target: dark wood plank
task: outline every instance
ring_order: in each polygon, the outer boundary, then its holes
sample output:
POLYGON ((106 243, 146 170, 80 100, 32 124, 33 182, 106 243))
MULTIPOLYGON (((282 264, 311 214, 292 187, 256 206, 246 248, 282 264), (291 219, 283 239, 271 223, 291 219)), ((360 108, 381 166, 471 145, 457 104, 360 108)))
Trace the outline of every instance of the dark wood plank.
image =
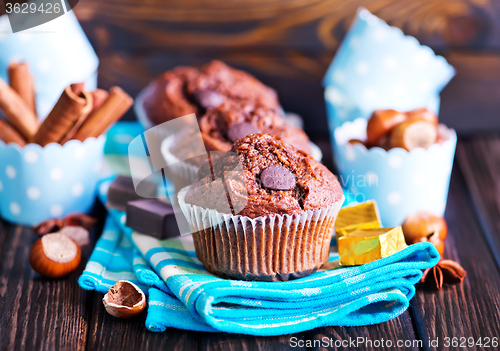
POLYGON ((458 146, 457 151, 457 158, 458 164, 466 180, 471 195, 471 199, 491 250, 497 262, 497 264, 500 268, 500 175, 500 135, 491 135, 489 136, 473 137, 462 141, 458 146))
POLYGON ((65 279, 53 280, 42 278, 31 269, 28 260, 29 252, 32 244, 37 238, 31 229, 7 224, 3 221, 0 226, 2 244, 0 254, 0 350, 84 350, 87 336, 87 319, 89 312, 86 308, 85 301, 87 293, 78 286, 77 280, 84 267, 83 260, 78 270, 65 279))
MULTIPOLYGON (((447 286, 440 291, 429 291, 418 288, 416 296, 411 302, 411 313, 419 335, 424 342, 424 349, 444 349, 444 337, 473 337, 475 340, 500 336, 500 326, 497 319, 500 314, 500 277, 499 270, 489 250, 488 245, 474 212, 471 202, 468 196, 465 181, 459 169, 455 168, 452 177, 449 198, 445 217, 449 227, 449 233, 446 243, 445 258, 450 258, 460 263, 467 272, 467 276, 461 285, 447 286), (428 341, 439 338, 439 347, 429 346, 428 341)), ((482 349, 478 346, 467 349, 482 349)))
POLYGON ((298 345, 305 340, 302 334, 266 337, 257 337, 245 335, 241 335, 221 333, 212 334, 210 333, 204 333, 199 336, 199 350, 216 351, 222 351, 257 350, 268 351, 290 350, 293 345, 293 350, 306 350, 307 348, 298 345))
POLYGON ((133 0, 116 1, 112 0, 87 0, 80 2, 74 10, 85 26, 91 21, 98 29, 95 35, 100 37, 100 42, 119 50, 127 49, 144 50, 163 48, 192 51, 243 48, 247 49, 266 48, 280 51, 284 49, 335 50, 348 27, 358 7, 364 6, 392 25, 400 27, 408 34, 416 37, 424 43, 437 48, 445 48, 451 46, 473 48, 500 48, 500 7, 495 0, 479 1, 459 0, 455 1, 425 0, 417 2, 410 0, 318 0, 310 1, 304 0, 290 1, 286 0, 231 2, 221 2, 217 0, 182 0, 172 1, 152 0, 139 4, 133 0))
POLYGON ((197 350, 196 333, 187 331, 169 328, 164 333, 156 333, 148 331, 145 326, 146 312, 141 313, 138 317, 128 320, 116 318, 110 315, 106 312, 102 303, 103 293, 91 292, 93 305, 92 315, 89 324, 89 333, 87 347, 88 350, 177 350, 197 350))
POLYGON ((468 134, 487 131, 500 130, 500 119, 497 114, 500 109, 500 55, 483 53, 467 53, 449 52, 445 56, 456 69, 457 74, 443 91, 442 96, 442 105, 440 117, 442 122, 456 129, 463 134, 468 134))
POLYGON ((318 328, 310 331, 308 339, 314 341, 318 340, 325 343, 313 345, 312 350, 343 349, 349 349, 349 347, 335 347, 335 341, 339 340, 347 342, 357 340, 357 338, 363 338, 363 340, 380 341, 385 339, 385 347, 380 346, 376 347, 372 344, 365 345, 359 344, 359 349, 364 350, 387 350, 396 348, 398 340, 406 341, 407 340, 411 341, 411 346, 407 347, 408 350, 419 350, 417 334, 416 336, 409 313, 406 312, 394 319, 377 325, 361 327, 328 327, 318 328), (392 347, 387 347, 387 341, 391 341, 392 347), (333 347, 329 346, 333 343, 333 347))

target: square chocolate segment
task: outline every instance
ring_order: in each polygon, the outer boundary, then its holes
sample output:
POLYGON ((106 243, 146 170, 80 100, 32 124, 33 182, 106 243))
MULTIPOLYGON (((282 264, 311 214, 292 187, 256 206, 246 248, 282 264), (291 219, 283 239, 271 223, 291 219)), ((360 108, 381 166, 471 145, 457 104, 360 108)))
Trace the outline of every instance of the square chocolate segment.
MULTIPOLYGON (((125 212, 128 202, 144 198, 142 196, 138 195, 134 187, 133 179, 130 177, 122 176, 118 176, 109 187, 107 204, 109 207, 117 209, 125 212)), ((157 191, 157 184, 146 180, 144 180, 140 183, 141 193, 145 196, 153 198, 156 197, 157 191)))
POLYGON ((130 202, 127 205, 127 216, 126 225, 140 233, 152 236, 159 239, 165 239, 180 236, 180 232, 178 226, 172 206, 156 199, 143 199, 130 202))

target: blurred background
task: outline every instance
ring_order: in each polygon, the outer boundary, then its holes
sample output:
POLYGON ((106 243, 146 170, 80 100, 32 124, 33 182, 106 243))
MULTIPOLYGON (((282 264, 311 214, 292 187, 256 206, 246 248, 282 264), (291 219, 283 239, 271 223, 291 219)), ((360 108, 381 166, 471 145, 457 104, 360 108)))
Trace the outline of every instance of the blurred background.
POLYGON ((200 65, 214 58, 220 59, 235 67, 247 70, 277 90, 284 109, 304 116, 306 131, 313 136, 326 136, 328 132, 321 80, 352 20, 358 7, 363 6, 390 24, 396 26, 445 57, 457 69, 457 75, 442 93, 441 120, 462 134, 500 129, 500 0, 252 0, 238 1, 202 0, 81 0, 74 10, 100 59, 99 85, 106 89, 117 84, 134 96, 155 76, 176 65, 200 65))
MULTIPOLYGON (((248 0, 242 1, 198 0, 81 0, 74 10, 100 59, 99 86, 106 89, 118 84, 134 97, 156 75, 177 65, 200 65, 216 58, 236 67, 250 72, 265 83, 276 89, 285 110, 299 113, 305 120, 305 129, 313 137, 327 136, 327 124, 321 80, 352 20, 358 7, 363 6, 390 24, 396 26, 445 57, 457 69, 457 75, 442 93, 441 120, 462 134, 500 130, 500 0, 248 0)), ((125 118, 135 118, 132 109, 125 118)))

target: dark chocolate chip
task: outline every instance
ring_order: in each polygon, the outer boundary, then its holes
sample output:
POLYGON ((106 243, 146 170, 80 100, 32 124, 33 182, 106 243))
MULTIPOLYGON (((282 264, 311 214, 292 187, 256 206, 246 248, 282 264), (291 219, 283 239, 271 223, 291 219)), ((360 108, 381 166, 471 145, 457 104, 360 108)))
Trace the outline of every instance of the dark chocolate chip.
POLYGON ((218 106, 223 102, 223 98, 218 92, 211 90, 203 90, 196 93, 195 94, 195 98, 198 103, 203 107, 207 109, 209 108, 213 108, 218 106))
POLYGON ((260 176, 261 182, 263 187, 274 190, 292 190, 295 186, 295 178, 293 174, 286 168, 282 166, 277 165, 273 165, 266 168, 262 171, 260 176))
POLYGON ((241 123, 234 124, 229 128, 228 133, 228 138, 232 141, 234 142, 245 137, 250 134, 260 133, 260 130, 255 126, 247 122, 243 122, 241 123))

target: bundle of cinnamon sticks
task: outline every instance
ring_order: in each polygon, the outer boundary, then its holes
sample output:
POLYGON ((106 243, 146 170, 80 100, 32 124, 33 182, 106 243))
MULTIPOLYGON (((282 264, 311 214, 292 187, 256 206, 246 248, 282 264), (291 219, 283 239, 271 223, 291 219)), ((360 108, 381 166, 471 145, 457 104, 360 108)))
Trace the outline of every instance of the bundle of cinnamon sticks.
POLYGON ((83 83, 77 83, 67 87, 52 110, 43 122, 39 124, 36 111, 34 85, 33 78, 26 63, 12 63, 9 67, 8 72, 10 85, 0 78, 0 108, 5 116, 5 121, 0 118, 0 139, 7 143, 13 142, 18 144, 22 147, 29 143, 34 143, 44 146, 53 142, 63 144, 72 139, 83 141, 90 137, 98 137, 107 130, 109 126, 121 118, 133 103, 133 99, 119 87, 113 87, 108 91, 98 89, 92 92, 85 91, 83 83))

